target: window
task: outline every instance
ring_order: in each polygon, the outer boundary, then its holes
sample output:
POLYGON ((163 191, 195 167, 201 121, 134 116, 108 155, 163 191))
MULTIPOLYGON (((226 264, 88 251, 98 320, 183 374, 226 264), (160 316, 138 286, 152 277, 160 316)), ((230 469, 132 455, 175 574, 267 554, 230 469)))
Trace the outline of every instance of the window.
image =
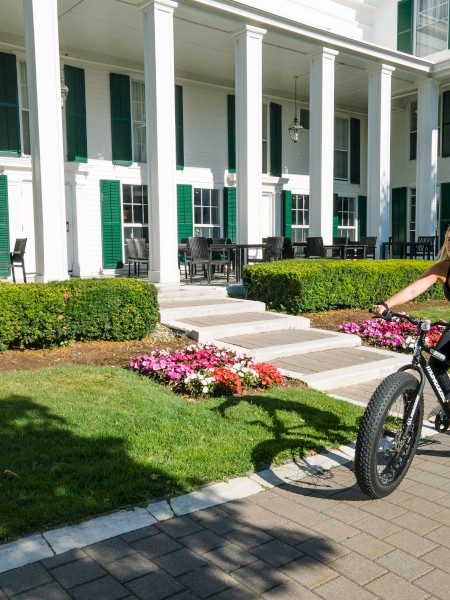
POLYGON ((448 0, 417 0, 416 5, 416 55, 422 57, 448 48, 448 35, 449 5, 448 0))
POLYGON ((304 242, 309 231, 309 195, 299 194, 292 194, 292 240, 296 242, 304 242))
POLYGON ((147 162, 146 139, 145 103, 145 83, 137 81, 131 81, 131 103, 132 125, 133 149, 133 161, 136 162, 143 163, 147 162))
POLYGON ((356 226, 357 222, 356 217, 356 198, 352 197, 337 197, 337 213, 338 235, 343 237, 347 236, 351 240, 356 240, 356 226))
POLYGON ((410 153, 409 160, 416 160, 417 156, 417 101, 412 101, 410 105, 410 153))
POLYGON ((123 220, 123 237, 125 246, 124 255, 127 259, 127 251, 125 239, 132 238, 144 238, 148 241, 149 237, 148 232, 148 195, 147 186, 141 185, 123 185, 122 190, 123 220))
POLYGON ((219 194, 217 189, 204 189, 194 188, 194 231, 196 235, 205 237, 216 238, 220 237, 219 208, 219 194))
POLYGON ((348 180, 349 156, 349 122, 347 119, 335 118, 334 151, 334 179, 348 180))
POLYGON ((268 108, 267 104, 263 104, 262 109, 262 173, 267 174, 268 172, 268 108))
POLYGON ((410 198, 409 233, 409 241, 414 242, 416 238, 415 239, 416 233, 416 188, 410 188, 410 198))
POLYGON ((31 155, 30 134, 29 105, 28 95, 27 72, 26 63, 22 61, 19 64, 20 94, 21 120, 22 143, 22 147, 24 155, 31 155))

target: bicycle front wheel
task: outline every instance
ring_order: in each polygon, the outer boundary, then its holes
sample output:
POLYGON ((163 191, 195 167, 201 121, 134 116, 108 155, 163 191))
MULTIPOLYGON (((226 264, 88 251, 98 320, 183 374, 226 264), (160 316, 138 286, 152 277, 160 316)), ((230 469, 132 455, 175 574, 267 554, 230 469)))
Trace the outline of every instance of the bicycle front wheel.
POLYGON ((419 389, 419 382, 413 375, 403 372, 396 372, 382 381, 373 394, 362 419, 357 438, 355 457, 355 473, 358 484, 365 493, 373 498, 382 498, 393 492, 405 476, 413 458, 420 438, 423 416, 423 397, 420 398, 419 406, 410 428, 407 428, 407 421, 419 389))

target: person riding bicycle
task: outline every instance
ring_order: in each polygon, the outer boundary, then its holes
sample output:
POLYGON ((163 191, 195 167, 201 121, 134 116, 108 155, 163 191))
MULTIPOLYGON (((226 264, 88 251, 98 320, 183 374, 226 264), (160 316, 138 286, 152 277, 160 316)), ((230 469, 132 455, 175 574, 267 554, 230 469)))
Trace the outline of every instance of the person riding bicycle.
MULTIPOLYGON (((384 302, 372 306, 371 312, 380 316, 387 310, 391 309, 395 306, 405 303, 417 297, 438 281, 443 284, 445 297, 450 301, 450 225, 445 232, 443 245, 438 256, 438 260, 417 279, 400 291, 395 294, 384 302)), ((448 402, 450 399, 450 379, 447 372, 450 366, 450 327, 447 327, 440 338, 435 348, 436 354, 430 357, 428 363, 440 385, 448 402), (442 359, 438 357, 442 355, 442 359)), ((442 408, 438 405, 430 414, 428 418, 432 419, 442 408)))

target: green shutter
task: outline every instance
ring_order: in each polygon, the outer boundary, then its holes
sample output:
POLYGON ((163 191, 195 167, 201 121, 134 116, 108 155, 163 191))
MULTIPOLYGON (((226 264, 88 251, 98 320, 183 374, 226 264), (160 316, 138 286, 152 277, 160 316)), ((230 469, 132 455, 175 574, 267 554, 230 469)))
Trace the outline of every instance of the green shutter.
MULTIPOLYGON (((407 242, 407 225, 406 221, 407 207, 407 190, 406 186, 401 188, 392 188, 392 216, 391 221, 392 241, 397 242, 407 242)), ((399 257, 399 249, 393 249, 392 253, 392 257, 399 257)))
POLYGON ((338 194, 333 194, 333 237, 338 237, 339 235, 338 225, 339 223, 338 210, 338 194))
POLYGON ((289 190, 282 190, 282 235, 286 237, 292 237, 292 192, 289 190))
POLYGON ((65 65, 64 68, 64 80, 69 89, 65 107, 66 117, 67 160, 72 161, 86 163, 88 158, 87 147, 86 112, 85 89, 85 74, 83 69, 65 65))
POLYGON ((281 105, 270 103, 270 148, 271 176, 281 176, 282 168, 282 154, 281 145, 282 141, 281 120, 281 105))
POLYGON ((360 120, 355 118, 351 118, 350 121, 350 183, 355 184, 360 184, 360 120))
POLYGON ((183 88, 179 85, 175 85, 175 111, 176 133, 176 166, 177 170, 184 170, 184 134, 183 111, 183 88))
POLYGON ((413 54, 413 20, 414 0, 399 0, 397 7, 397 50, 409 54, 413 54))
MULTIPOLYGON (((7 176, 3 175, 0 175, 0 252, 5 252, 9 253, 10 249, 9 224, 8 195, 7 182, 7 176)), ((0 254, 0 276, 10 276, 10 269, 7 265, 9 264, 9 254, 0 254)))
POLYGON ((178 228, 178 242, 180 242, 182 238, 186 238, 193 235, 193 202, 192 185, 181 185, 180 183, 177 187, 177 206, 178 228))
POLYGON ((21 156, 20 138, 18 89, 17 80, 16 56, 12 54, 0 53, 0 155, 21 156))
POLYGON ((110 180, 100 180, 101 202, 101 214, 102 232, 103 254, 103 268, 108 269, 122 268, 123 264, 122 222, 121 215, 121 210, 120 181, 110 180))
POLYGON ((440 218, 439 225, 439 235, 440 245, 444 244, 445 237, 445 233, 447 229, 450 225, 450 183, 442 183, 441 186, 440 218))
POLYGON ((236 172, 236 141, 235 130, 236 126, 235 117, 235 95, 228 95, 227 102, 227 113, 228 135, 228 172, 236 172))
POLYGON ((446 157, 450 156, 450 91, 445 91, 442 95, 442 157, 446 157))
POLYGON ((367 236, 367 196, 358 196, 358 236, 359 240, 362 236, 367 236))
POLYGON ((224 236, 230 238, 234 244, 237 240, 236 223, 236 188, 230 187, 224 187, 223 203, 223 207, 224 213, 223 219, 224 225, 224 236))
POLYGON ((130 80, 129 76, 110 73, 111 122, 112 142, 112 162, 119 165, 128 166, 132 164, 131 120, 130 80))

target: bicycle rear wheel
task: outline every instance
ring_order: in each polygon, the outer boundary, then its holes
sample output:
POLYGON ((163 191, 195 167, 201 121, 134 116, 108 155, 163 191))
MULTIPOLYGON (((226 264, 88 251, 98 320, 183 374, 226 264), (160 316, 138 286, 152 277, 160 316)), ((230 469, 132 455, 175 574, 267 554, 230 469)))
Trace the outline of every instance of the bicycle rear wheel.
POLYGON ((355 473, 358 484, 365 493, 373 498, 380 498, 388 495, 396 489, 406 474, 415 453, 419 441, 423 417, 423 397, 420 398, 418 409, 411 427, 407 433, 407 420, 418 392, 419 382, 413 375, 403 372, 396 372, 382 381, 375 391, 364 413, 357 437, 355 459, 355 473))

